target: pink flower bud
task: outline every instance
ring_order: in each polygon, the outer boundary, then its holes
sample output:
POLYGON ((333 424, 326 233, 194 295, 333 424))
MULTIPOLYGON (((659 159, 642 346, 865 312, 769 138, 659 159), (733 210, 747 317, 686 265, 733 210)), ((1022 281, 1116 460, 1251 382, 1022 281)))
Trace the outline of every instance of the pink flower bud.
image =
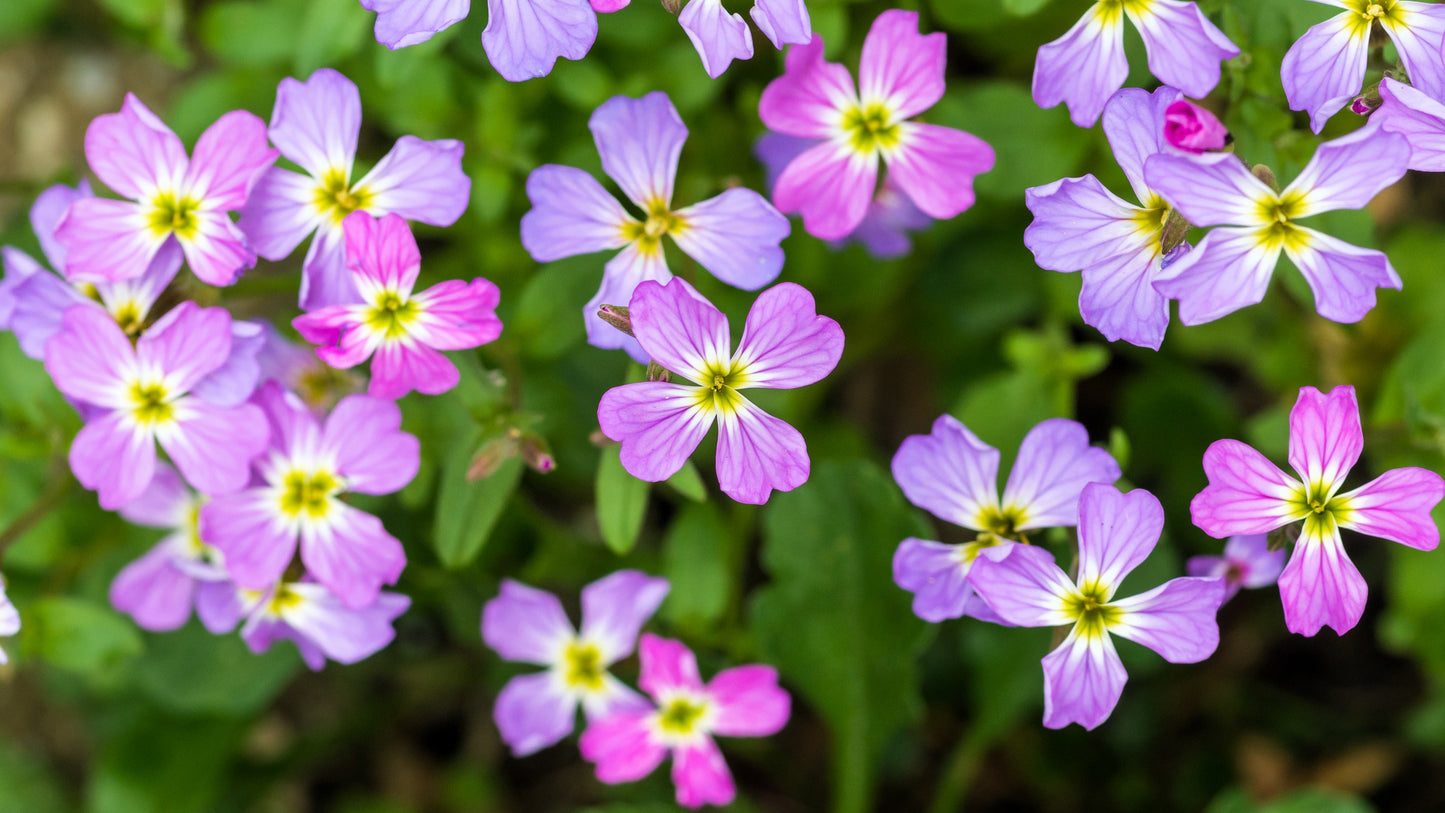
POLYGON ((1211 112, 1193 103, 1182 99, 1170 104, 1165 113, 1164 134, 1166 142, 1177 149, 1196 154, 1222 149, 1227 142, 1228 131, 1211 112))

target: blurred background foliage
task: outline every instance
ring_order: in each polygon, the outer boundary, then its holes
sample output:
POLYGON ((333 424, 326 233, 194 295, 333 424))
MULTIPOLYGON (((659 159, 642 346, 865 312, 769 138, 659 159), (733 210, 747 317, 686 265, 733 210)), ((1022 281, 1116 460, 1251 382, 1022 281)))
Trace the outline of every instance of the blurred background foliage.
MULTIPOLYGON (((1074 416, 1121 458, 1127 482, 1158 494, 1170 517, 1159 551, 1130 580, 1140 590, 1181 572, 1184 557, 1220 547, 1189 524, 1188 499, 1205 484, 1199 457, 1213 439, 1241 437, 1283 462, 1289 409, 1300 385, 1356 384, 1367 422, 1364 476, 1397 465, 1441 466, 1445 440, 1445 235, 1440 181, 1414 173, 1362 211, 1320 217, 1327 232, 1386 249, 1405 283, 1357 326, 1317 318, 1304 280, 1283 266, 1265 302, 1208 326, 1171 329, 1161 353, 1106 343, 1077 317, 1078 276, 1039 271, 1021 242, 1024 188, 1090 172, 1127 194, 1101 131, 1074 128, 1063 109, 1038 110, 1028 94, 1034 52, 1084 13, 1084 0, 931 0, 919 7, 926 29, 949 32, 949 91, 925 119, 978 133, 998 151, 974 209, 919 236, 911 257, 879 263, 855 246, 835 252, 794 225, 782 278, 806 285, 847 331, 848 351, 834 376, 800 392, 763 392, 762 405, 803 429, 815 466, 810 483, 755 510, 718 494, 706 442, 694 468, 654 488, 630 479, 592 437, 600 393, 641 372, 623 356, 586 346, 579 311, 600 281, 602 255, 538 266, 517 239, 527 172, 548 161, 601 171, 585 120, 609 96, 667 90, 693 133, 684 149, 675 200, 685 206, 737 183, 759 188, 757 100, 783 61, 757 33, 758 56, 711 82, 675 19, 648 0, 601 19, 597 45, 583 63, 560 62, 550 77, 509 85, 489 68, 479 42, 485 8, 427 44, 389 53, 371 39, 372 17, 353 0, 10 0, 0 2, 0 241, 38 253, 25 213, 42 187, 82 175, 86 123, 134 90, 190 143, 220 113, 240 106, 268 118, 278 80, 332 65, 360 85, 365 112, 360 163, 375 163, 399 134, 463 139, 474 198, 463 220, 446 231, 422 227, 423 283, 483 275, 502 287, 503 338, 475 354, 457 354, 464 385, 442 397, 405 399, 406 426, 423 439, 423 472, 399 497, 364 500, 406 544, 410 562, 398 588, 414 598, 393 646, 359 665, 307 673, 289 644, 256 658, 233 636, 211 637, 195 624, 170 635, 143 634, 106 603, 109 580, 160 535, 105 514, 70 478, 63 455, 78 422, 37 364, 0 335, 0 535, 5 575, 25 626, 0 677, 0 811, 23 811, 613 811, 671 810, 665 771, 635 786, 600 786, 569 743, 521 761, 507 757, 489 718, 494 693, 516 672, 480 645, 478 611, 506 576, 560 592, 571 604, 584 583, 625 565, 668 576, 674 589, 651 627, 697 649, 705 672, 748 661, 776 663, 797 700, 789 728, 773 739, 723 742, 741 789, 737 810, 1206 810, 1223 813, 1442 809, 1445 787, 1445 554, 1346 541, 1373 590, 1364 622, 1343 640, 1289 636, 1274 591, 1245 592, 1223 609, 1220 651, 1201 666, 1172 666, 1128 643, 1120 647, 1132 677, 1114 717, 1096 732, 1043 730, 1040 668, 1050 633, 961 621, 934 627, 915 619, 889 571, 895 544, 911 533, 960 542, 960 534, 907 505, 886 470, 897 443, 948 410, 1010 458, 1028 427, 1047 416, 1074 416), (516 428, 542 434, 559 464, 543 477, 512 459, 478 483, 463 478, 473 451, 516 428)), ((1283 100, 1278 65, 1292 40, 1334 11, 1302 0, 1205 0, 1204 6, 1243 50, 1212 97, 1246 157, 1292 179, 1319 141, 1283 100)), ((301 254, 289 262, 262 265, 218 298, 240 317, 290 322, 301 254)), ((886 3, 809 0, 830 57, 855 66, 864 33, 886 3)), ((669 261, 740 323, 752 296, 726 289, 679 253, 669 261)), ((1129 30, 1130 85, 1152 86, 1138 37, 1129 30)), ((1358 126, 1345 112, 1324 135, 1358 126)))

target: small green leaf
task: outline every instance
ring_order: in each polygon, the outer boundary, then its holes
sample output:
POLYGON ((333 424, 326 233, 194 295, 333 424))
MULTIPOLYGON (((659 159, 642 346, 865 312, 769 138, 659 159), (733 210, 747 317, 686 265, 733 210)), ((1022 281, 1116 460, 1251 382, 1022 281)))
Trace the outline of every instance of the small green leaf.
POLYGON ((177 713, 199 715, 249 716, 267 705, 297 671, 301 663, 291 646, 277 646, 262 654, 252 653, 238 636, 212 636, 200 624, 194 623, 174 632, 154 636, 150 639, 146 657, 137 661, 135 673, 138 687, 149 695, 158 706, 177 713), (204 680, 196 680, 198 673, 206 676, 204 680))
POLYGON ((596 512, 604 543, 618 555, 626 555, 635 546, 646 512, 649 484, 634 477, 625 470, 620 461, 620 447, 610 445, 603 449, 596 479, 596 512))
POLYGON ((685 506, 672 523, 663 541, 663 574, 672 586, 662 610, 667 618, 680 625, 705 625, 717 621, 727 609, 731 579, 729 563, 731 556, 730 533, 723 516, 715 505, 704 503, 685 506))
POLYGON ((120 667, 142 652, 144 647, 140 633, 132 623, 105 606, 81 599, 64 596, 51 596, 35 602, 24 615, 22 628, 27 652, 60 668, 85 675, 104 678, 115 675, 120 667))
POLYGON ((675 474, 666 480, 666 484, 688 499, 697 502, 705 502, 707 498, 707 490, 695 465, 690 460, 675 474))
POLYGON ((447 568, 461 568, 471 563, 479 554, 519 482, 523 466, 520 458, 512 458, 503 463, 491 476, 475 481, 467 481, 466 472, 475 443, 458 443, 448 453, 446 463, 442 470, 435 525, 435 543, 439 560, 447 568))

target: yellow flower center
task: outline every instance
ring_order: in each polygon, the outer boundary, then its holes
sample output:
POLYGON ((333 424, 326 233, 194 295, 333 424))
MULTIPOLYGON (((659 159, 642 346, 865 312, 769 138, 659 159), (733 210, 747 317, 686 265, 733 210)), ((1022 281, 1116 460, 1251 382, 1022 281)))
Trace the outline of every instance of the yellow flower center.
POLYGON ((339 223, 348 215, 354 211, 367 208, 372 198, 371 192, 363 188, 350 189, 346 172, 332 168, 325 175, 315 193, 315 204, 321 211, 329 216, 333 222, 339 223))
POLYGON ((407 326, 419 315, 415 305, 408 300, 404 300, 397 294, 389 291, 382 294, 367 315, 366 323, 389 339, 395 339, 407 333, 407 326))
POLYGON ((1304 247, 1308 242, 1304 231, 1294 223, 1304 209, 1303 196, 1296 192, 1290 192, 1283 195, 1266 197, 1258 202, 1258 217, 1263 223, 1258 234, 1260 240, 1269 250, 1276 250, 1282 247, 1296 249, 1304 247))
POLYGON ((1365 36, 1374 23, 1378 22, 1387 27, 1405 24, 1406 9, 1396 0, 1346 0, 1345 5, 1352 13, 1349 18, 1350 29, 1353 36, 1365 36))
POLYGON ((130 396, 134 405, 133 414, 140 424, 154 424, 169 421, 173 416, 173 410, 167 399, 167 390, 160 384, 144 384, 136 383, 131 386, 130 396))
POLYGON ((1002 508, 994 507, 985 507, 978 516, 978 522, 985 535, 993 537, 995 542, 1006 539, 1018 541, 1023 538, 1017 529, 1028 520, 1024 509, 1015 505, 1002 508))
POLYGON ((272 596, 269 603, 269 611, 273 614, 279 615, 284 611, 299 605, 303 600, 302 596, 293 590, 286 584, 280 584, 272 596))
POLYGON ((684 736, 692 733, 705 712, 706 705, 683 698, 675 698, 667 703, 662 709, 659 715, 658 722, 661 729, 666 733, 679 736, 684 736))
POLYGON ((160 237, 173 233, 182 238, 189 239, 194 238, 198 231, 198 221, 196 213, 199 208, 199 202, 188 197, 178 198, 174 193, 162 192, 153 200, 149 226, 153 234, 160 237))
POLYGON ((660 251, 662 237, 668 234, 677 235, 687 227, 686 220, 669 211, 666 203, 660 199, 653 199, 647 206, 647 218, 641 222, 630 220, 621 226, 623 238, 629 242, 636 242, 641 253, 653 255, 660 251))
POLYGON ((564 657, 566 682, 571 687, 594 692, 603 689, 605 673, 600 653, 596 647, 590 644, 582 644, 574 642, 568 646, 564 657))
POLYGON ((1065 613, 1075 620, 1077 632, 1086 637, 1092 637, 1103 634, 1108 627, 1118 622, 1122 616, 1122 612, 1117 608, 1107 603, 1107 593, 1104 587, 1096 583, 1092 583, 1079 588, 1075 593, 1065 598, 1065 613))
POLYGON ((298 517, 303 511, 312 518, 320 518, 325 516, 329 508, 331 496, 340 490, 340 483, 330 473, 323 471, 314 472, 309 475, 299 471, 291 471, 284 479, 284 490, 280 500, 280 507, 285 516, 298 517))
POLYGON ((843 119, 843 128, 848 134, 850 143, 856 151, 870 154, 880 150, 889 150, 897 145, 900 137, 900 127, 892 121, 892 114, 882 103, 871 103, 865 107, 854 107, 845 113, 843 119))
POLYGON ((697 389, 697 397, 700 405, 716 411, 731 412, 741 403, 742 397, 736 390, 745 385, 747 378, 742 367, 728 361, 725 366, 709 362, 698 379, 705 384, 697 389))
POLYGON ((1311 537, 1320 536, 1329 536, 1337 525, 1348 520, 1351 510, 1346 499, 1340 496, 1330 496, 1329 489, 1322 483, 1314 483, 1297 490, 1291 502, 1295 507, 1297 516, 1303 517, 1304 525, 1302 535, 1311 537))
POLYGON ((1101 0, 1094 6, 1093 13, 1103 23, 1109 25, 1118 24, 1126 12, 1140 18, 1148 13, 1151 5, 1150 0, 1101 0))

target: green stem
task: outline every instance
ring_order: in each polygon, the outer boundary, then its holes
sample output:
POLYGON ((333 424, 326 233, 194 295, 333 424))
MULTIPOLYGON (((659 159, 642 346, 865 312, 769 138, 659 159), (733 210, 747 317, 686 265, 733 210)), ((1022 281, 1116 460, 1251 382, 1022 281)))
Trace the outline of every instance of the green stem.
POLYGON ((943 775, 930 808, 930 813, 952 813, 961 809, 969 787, 984 753, 984 747, 971 730, 962 737, 948 758, 943 775))
POLYGON ((29 508, 0 530, 0 560, 8 548, 68 497, 72 488, 74 481, 62 464, 58 473, 53 466, 49 477, 50 485, 29 508))

